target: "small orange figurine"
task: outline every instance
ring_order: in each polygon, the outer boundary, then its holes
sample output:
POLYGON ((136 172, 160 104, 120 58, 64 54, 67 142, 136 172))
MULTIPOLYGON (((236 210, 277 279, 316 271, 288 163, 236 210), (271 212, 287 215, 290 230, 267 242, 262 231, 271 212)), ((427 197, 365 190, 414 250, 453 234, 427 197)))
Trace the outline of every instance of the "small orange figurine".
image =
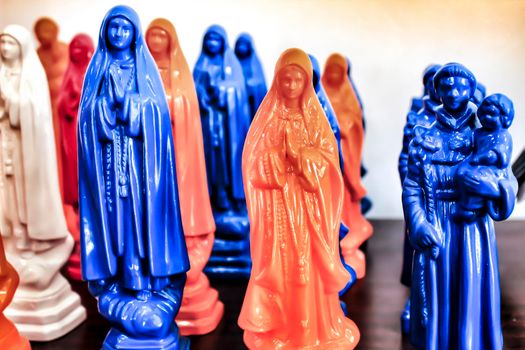
POLYGON ((218 298, 218 292, 210 287, 208 279, 203 270, 210 256, 214 240, 215 224, 210 203, 206 173, 199 107, 193 78, 179 43, 174 26, 167 19, 158 18, 151 23, 146 33, 147 44, 158 66, 163 82, 171 116, 175 147, 177 176, 183 227, 190 260, 191 268, 187 274, 187 281, 184 289, 182 305, 176 320, 182 335, 205 334, 215 329, 222 318, 224 307, 218 298))
POLYGON ((77 34, 72 40, 69 46, 69 62, 59 94, 57 106, 61 139, 60 140, 60 157, 62 161, 62 193, 64 209, 68 230, 72 235, 75 241, 75 247, 67 265, 68 276, 76 280, 81 280, 80 259, 80 232, 78 211, 79 207, 78 192, 78 176, 77 171, 78 167, 77 152, 77 115, 84 76, 89 62, 94 52, 94 45, 92 40, 87 34, 77 34))
POLYGON ((364 139, 364 133, 362 119, 362 111, 357 96, 347 75, 348 62, 343 55, 333 53, 327 60, 322 78, 322 82, 339 123, 341 135, 341 142, 344 164, 344 199, 342 220, 349 228, 349 233, 341 242, 342 253, 346 263, 353 267, 358 278, 364 278, 366 271, 366 265, 365 254, 358 248, 373 234, 373 227, 362 214, 360 204, 361 200, 366 194, 366 190, 361 183, 360 168, 362 151, 364 139))
POLYGON ((307 55, 299 49, 289 49, 281 55, 276 65, 274 80, 252 123, 244 146, 242 167, 251 231, 251 254, 253 266, 246 294, 238 322, 244 333, 244 341, 249 349, 354 349, 360 339, 359 331, 354 322, 345 317, 339 303, 338 293, 347 283, 349 275, 341 263, 338 244, 339 230, 343 200, 343 184, 336 140, 313 88, 311 63, 307 55))
POLYGON ((14 268, 7 261, 4 251, 2 239, 0 235, 0 349, 5 350, 27 350, 31 349, 30 345, 28 340, 20 335, 13 323, 8 320, 3 314, 3 311, 12 300, 19 282, 19 278, 14 268))
POLYGON ((67 44, 58 40, 59 28, 58 24, 52 19, 48 17, 41 17, 34 23, 34 33, 40 45, 37 50, 38 55, 46 74, 50 93, 52 111, 53 115, 53 125, 55 136, 55 141, 60 185, 62 185, 62 161, 59 148, 61 138, 60 135, 59 119, 57 111, 57 104, 64 74, 68 65, 68 58, 69 56, 67 44))

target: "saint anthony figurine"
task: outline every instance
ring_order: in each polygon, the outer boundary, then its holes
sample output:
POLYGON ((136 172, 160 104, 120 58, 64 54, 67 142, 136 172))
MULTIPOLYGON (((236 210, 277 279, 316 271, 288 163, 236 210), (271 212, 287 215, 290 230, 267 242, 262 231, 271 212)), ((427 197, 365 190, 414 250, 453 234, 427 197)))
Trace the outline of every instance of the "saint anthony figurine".
POLYGON ((206 273, 218 276, 248 277, 251 266, 249 255, 249 227, 241 171, 242 149, 251 118, 249 114, 249 109, 244 78, 241 65, 229 45, 225 30, 217 25, 213 25, 206 31, 203 41, 202 51, 193 72, 200 107, 208 183, 212 206, 217 227, 216 238, 212 254, 206 269, 206 273))
MULTIPOLYGON (((513 210, 517 186, 516 181, 509 167, 503 170, 493 165, 482 165, 478 168, 471 168, 472 174, 463 184, 470 195, 484 199, 468 219, 463 216, 460 169, 472 163, 476 157, 476 137, 486 131, 476 129, 475 116, 476 106, 470 101, 476 89, 476 79, 468 69, 458 63, 449 63, 438 70, 434 77, 434 87, 443 105, 436 109, 436 121, 428 128, 416 127, 409 149, 408 171, 403 186, 403 204, 410 241, 415 250, 412 276, 410 310, 410 341, 417 347, 429 350, 447 349, 478 350, 486 349, 501 350, 503 346, 500 315, 500 293, 497 250, 493 220, 502 220, 507 218, 513 210), (486 167, 491 167, 491 176, 486 176, 486 167)), ((494 143, 483 150, 488 152, 494 143)), ((496 122, 499 116, 491 121, 496 122)))
POLYGON ((35 51, 29 30, 17 25, 8 25, 0 35, 1 42, 0 81, 0 230, 4 240, 7 257, 20 276, 20 285, 10 306, 4 312, 17 326, 20 332, 31 340, 40 341, 49 341, 64 335, 80 324, 86 317, 85 309, 81 306, 79 296, 71 290, 70 285, 60 273, 62 267, 70 256, 74 242, 66 226, 58 183, 51 108, 45 73, 35 51))
POLYGON ((1 235, 0 238, 0 348, 4 350, 30 350, 31 348, 28 340, 20 335, 13 323, 6 318, 3 314, 4 309, 7 307, 12 300, 19 282, 19 278, 14 268, 8 262, 5 255, 1 235))
POLYGON ((224 307, 218 299, 218 292, 211 288, 208 280, 203 270, 210 256, 213 245, 215 226, 209 197, 199 106, 192 75, 182 51, 174 26, 167 19, 158 18, 150 24, 146 33, 146 41, 158 67, 163 83, 170 111, 175 149, 177 175, 182 221, 191 267, 188 273, 181 309, 177 317, 177 323, 182 335, 199 334, 207 333, 215 329, 221 319, 224 307))
POLYGON ((38 55, 46 74, 51 100, 51 104, 53 116, 53 127, 54 131, 60 184, 62 184, 62 159, 60 156, 60 149, 61 139, 59 118, 57 108, 57 104, 65 72, 68 65, 68 58, 69 56, 67 44, 58 40, 59 30, 58 24, 52 19, 48 17, 41 17, 34 23, 34 33, 40 45, 37 50, 38 55))
POLYGON ((320 348, 353 349, 359 341, 359 332, 355 324, 345 317, 339 305, 338 292, 348 283, 349 275, 340 261, 338 242, 343 196, 343 186, 336 140, 313 89, 311 64, 307 55, 299 49, 289 49, 282 54, 276 65, 274 80, 251 125, 243 153, 243 173, 251 229, 253 268, 238 324, 244 329, 244 341, 249 349, 273 349, 280 348, 309 349, 320 348))
POLYGON ((373 230, 372 226, 362 215, 360 202, 367 192, 362 184, 360 171, 362 150, 364 138, 361 107, 347 75, 347 61, 342 55, 332 54, 327 60, 322 78, 322 83, 333 107, 340 126, 344 164, 344 192, 343 221, 348 227, 351 232, 340 242, 345 260, 356 272, 358 278, 363 278, 366 271, 366 263, 364 254, 359 248, 372 234, 373 230))
MULTIPOLYGON (((441 65, 433 64, 427 67, 423 73, 423 83, 425 95, 422 99, 422 108, 418 111, 409 111, 403 131, 403 137, 402 148, 398 162, 398 170, 402 186, 408 170, 409 146, 410 142, 414 136, 414 131, 417 125, 427 128, 431 126, 435 120, 435 112, 437 107, 441 104, 433 85, 433 77, 441 65)), ((403 257, 401 277, 401 283, 410 289, 412 278, 412 259, 414 254, 414 250, 411 245, 409 239, 406 224, 405 226, 404 233, 403 253, 403 257)), ((409 296, 401 316, 401 326, 403 333, 408 333, 410 322, 410 298, 409 296)))
POLYGON ((88 281, 90 291, 98 300, 99 312, 113 325, 103 345, 103 349, 188 349, 189 341, 179 336, 174 319, 180 307, 189 261, 184 238, 178 195, 175 152, 169 110, 160 76, 155 63, 147 48, 137 13, 127 6, 116 6, 107 13, 102 23, 97 47, 86 74, 79 111, 78 139, 79 185, 82 267, 83 278, 88 281))
POLYGON ((242 33, 238 38, 235 44, 235 54, 241 64, 243 71, 250 110, 250 117, 253 118, 267 92, 266 82, 263 69, 255 49, 252 36, 246 33, 242 33))
POLYGON ((60 155, 62 159, 62 194, 67 225, 75 241, 75 248, 68 262, 67 269, 68 275, 75 280, 81 280, 80 259, 80 238, 78 208, 78 176, 77 172, 78 166, 77 153, 77 115, 85 72, 94 50, 93 40, 87 34, 77 34, 72 40, 69 46, 69 65, 65 73, 57 104, 61 139, 60 140, 60 155))

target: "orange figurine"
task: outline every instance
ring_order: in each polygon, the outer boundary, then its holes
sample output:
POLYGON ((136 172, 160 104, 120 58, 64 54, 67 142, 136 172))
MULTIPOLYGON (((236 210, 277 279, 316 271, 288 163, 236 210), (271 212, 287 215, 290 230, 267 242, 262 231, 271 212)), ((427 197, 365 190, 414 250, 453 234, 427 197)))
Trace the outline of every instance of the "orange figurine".
POLYGON ((40 45, 37 50, 38 55, 46 74, 49 88, 53 118, 53 125, 55 136, 55 141, 60 185, 62 185, 62 161, 59 148, 61 138, 60 135, 59 119, 57 111, 57 104, 60 91, 62 84, 64 74, 68 65, 68 58, 69 56, 67 44, 58 40, 59 28, 58 24, 52 19, 48 17, 41 17, 34 23, 34 33, 40 45))
POLYGON ((67 272, 70 277, 76 280, 81 280, 80 259, 80 232, 78 212, 79 208, 78 191, 78 176, 77 171, 78 167, 77 150, 77 115, 84 76, 89 62, 94 52, 94 45, 92 40, 87 34, 78 34, 72 40, 69 46, 69 62, 59 94, 57 106, 61 139, 60 140, 60 157, 62 161, 62 189, 64 210, 68 229, 75 241, 75 246, 72 254, 67 264, 67 272))
POLYGON ((327 60, 322 78, 322 82, 339 123, 341 135, 341 145, 344 163, 344 199, 342 220, 349 228, 349 233, 341 242, 342 253, 346 263, 353 267, 358 278, 364 278, 366 271, 366 263, 365 254, 358 248, 373 234, 373 227, 362 214, 360 202, 366 194, 366 190, 361 183, 360 168, 364 136, 361 106, 347 74, 348 63, 344 56, 337 54, 332 54, 327 60))
POLYGON ((171 116, 175 147, 177 176, 184 233, 189 255, 191 268, 187 274, 187 281, 184 289, 182 305, 176 320, 182 335, 191 335, 208 333, 215 329, 222 318, 224 307, 218 298, 218 292, 210 287, 208 279, 203 270, 210 256, 214 240, 215 224, 210 203, 206 173, 199 107, 193 78, 179 43, 174 26, 167 19, 158 18, 151 23, 146 33, 147 44, 157 64, 163 82, 171 116))
POLYGON ((31 349, 30 345, 28 340, 20 335, 13 323, 6 318, 3 314, 3 310, 7 307, 12 300, 19 282, 19 277, 15 270, 8 262, 5 255, 2 239, 0 235, 0 349, 5 350, 27 350, 31 349))
POLYGON ((242 163, 244 185, 250 222, 252 268, 251 275, 238 323, 244 331, 244 341, 249 349, 354 349, 360 338, 358 327, 344 315, 339 303, 338 292, 348 283, 349 275, 342 264, 339 253, 339 230, 343 200, 343 184, 336 140, 329 123, 317 98, 312 83, 312 67, 308 56, 300 49, 289 49, 281 55, 276 65, 274 80, 251 125, 245 142, 242 163))

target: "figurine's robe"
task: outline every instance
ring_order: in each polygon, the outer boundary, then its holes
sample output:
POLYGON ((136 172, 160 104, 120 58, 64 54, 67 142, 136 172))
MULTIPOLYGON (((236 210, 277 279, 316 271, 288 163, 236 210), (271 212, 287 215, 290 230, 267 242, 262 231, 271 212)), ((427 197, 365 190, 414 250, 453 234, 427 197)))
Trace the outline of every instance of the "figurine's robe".
POLYGON ((490 201, 487 210, 480 212, 472 223, 454 219, 458 209, 458 195, 454 180, 456 169, 471 155, 475 108, 472 104, 466 114, 456 120, 441 108, 437 109, 437 121, 428 130, 424 130, 411 142, 408 174, 403 185, 403 201, 406 220, 410 234, 417 234, 417 230, 424 225, 430 225, 443 234, 443 245, 436 260, 432 259, 430 250, 416 250, 414 257, 411 296, 411 315, 410 330, 411 340, 415 345, 428 350, 451 349, 474 350, 503 349, 500 314, 500 291, 497 250, 494 226, 491 216, 496 212, 501 219, 509 216, 514 206, 516 185, 514 177, 501 178, 499 182, 500 197, 490 201))

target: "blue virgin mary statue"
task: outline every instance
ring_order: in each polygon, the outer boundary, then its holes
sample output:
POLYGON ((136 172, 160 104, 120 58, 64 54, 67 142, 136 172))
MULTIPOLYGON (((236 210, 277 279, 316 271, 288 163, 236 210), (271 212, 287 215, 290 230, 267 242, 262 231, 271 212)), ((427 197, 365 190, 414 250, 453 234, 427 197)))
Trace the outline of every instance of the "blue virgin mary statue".
POLYGON ((80 217, 81 231, 81 256, 83 278, 88 281, 90 291, 98 300, 99 312, 113 325, 103 345, 103 349, 186 349, 189 345, 187 339, 179 337, 174 319, 179 309, 189 263, 182 227, 176 179, 174 146, 169 112, 161 79, 146 45, 137 13, 127 6, 116 6, 108 12, 101 25, 98 46, 86 73, 80 105, 78 132, 80 217))

